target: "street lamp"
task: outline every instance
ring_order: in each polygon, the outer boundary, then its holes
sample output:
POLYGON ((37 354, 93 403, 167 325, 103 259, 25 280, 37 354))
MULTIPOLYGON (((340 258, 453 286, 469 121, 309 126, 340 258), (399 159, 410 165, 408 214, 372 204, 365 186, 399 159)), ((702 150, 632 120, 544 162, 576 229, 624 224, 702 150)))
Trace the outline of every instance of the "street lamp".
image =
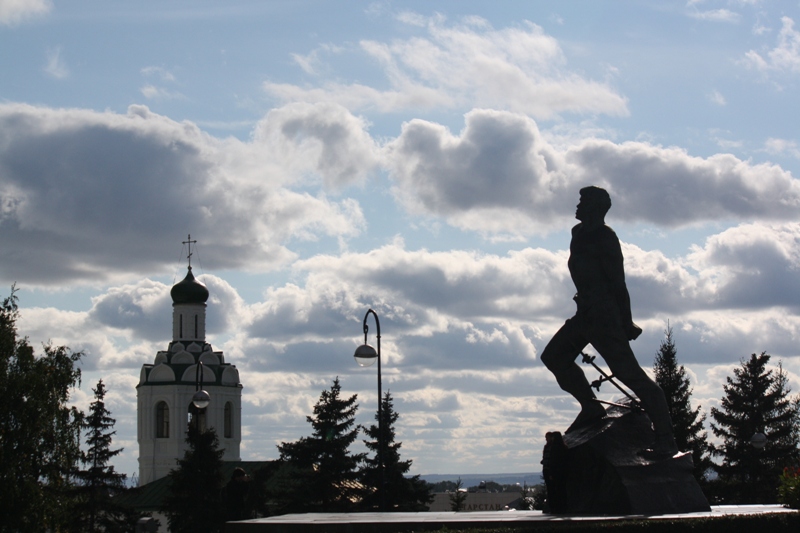
POLYGON ((756 432, 749 440, 750 445, 757 449, 763 449, 767 443, 767 438, 764 433, 760 432, 756 432))
POLYGON ((203 390, 203 362, 198 362, 196 369, 196 391, 192 398, 192 403, 195 408, 195 414, 197 418, 195 422, 195 427, 198 432, 201 430, 200 425, 200 411, 206 408, 210 403, 210 395, 207 391, 203 390))
POLYGON ((381 357, 380 338, 381 339, 379 318, 375 311, 370 308, 365 315, 363 322, 364 344, 358 347, 355 352, 354 357, 359 366, 365 367, 370 366, 377 360, 378 397, 378 450, 377 454, 379 473, 379 497, 380 505, 379 509, 382 513, 385 509, 384 472, 383 456, 384 440, 382 409, 381 357), (374 317, 376 323, 377 337, 377 351, 371 346, 367 344, 368 327, 367 320, 370 312, 374 317))

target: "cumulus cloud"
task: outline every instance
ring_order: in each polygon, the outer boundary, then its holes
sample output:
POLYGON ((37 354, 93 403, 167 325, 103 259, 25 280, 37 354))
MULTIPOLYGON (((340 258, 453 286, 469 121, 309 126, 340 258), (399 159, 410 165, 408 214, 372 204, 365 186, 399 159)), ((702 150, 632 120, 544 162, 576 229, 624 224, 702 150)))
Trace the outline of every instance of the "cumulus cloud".
POLYGON ((612 196, 614 216, 630 221, 645 221, 668 227, 678 227, 711 220, 794 220, 800 212, 800 182, 779 166, 770 164, 753 164, 729 154, 717 154, 706 158, 692 157, 680 148, 671 147, 667 148, 636 142, 617 144, 608 141, 590 140, 567 152, 567 160, 577 166, 577 178, 585 182, 605 183, 612 196))
MULTIPOLYGON (((567 426, 577 409, 536 358, 557 328, 575 311, 571 296, 574 290, 566 269, 567 252, 525 248, 502 255, 457 251, 408 250, 400 240, 369 252, 316 256, 293 263, 297 282, 269 288, 261 302, 246 305, 231 286, 212 274, 202 278, 212 291, 208 311, 210 336, 223 334, 226 359, 241 369, 244 386, 245 440, 259 458, 275 458, 268 444, 293 440, 307 433, 304 421, 320 391, 329 387, 332 376, 340 376, 347 393, 358 393, 362 404, 361 423, 370 423, 375 400, 375 372, 358 368, 351 358, 355 346, 363 342, 362 320, 367 308, 375 308, 381 319, 384 390, 391 390, 403 417, 402 438, 417 468, 430 473, 435 466, 436 447, 449 446, 463 454, 481 456, 485 445, 469 435, 491 437, 499 423, 504 428, 502 449, 515 461, 527 461, 515 439, 541 439, 537 428, 567 426)), ((751 352, 793 353, 800 338, 800 320, 795 316, 800 287, 794 279, 800 256, 800 224, 744 224, 715 235, 685 257, 670 258, 623 242, 627 278, 637 321, 646 331, 632 346, 643 366, 650 366, 668 320, 675 330, 681 364, 719 367, 751 352), (740 294, 743 286, 754 294, 740 294)), ((171 312, 167 284, 145 280, 138 283, 113 287, 94 299, 88 313, 69 313, 52 309, 23 309, 22 332, 37 338, 47 331, 56 343, 87 351, 87 380, 120 368, 136 369, 153 358, 170 338, 171 312)), ((375 343, 375 324, 370 317, 368 342, 375 343)), ((713 394, 703 380, 698 394, 713 394)), ((603 389, 600 397, 612 400, 615 392, 603 389)))
POLYGON ((716 306, 733 309, 760 308, 775 306, 788 308, 797 313, 800 294, 800 281, 797 276, 800 266, 800 223, 787 223, 782 225, 744 224, 727 230, 709 238, 703 248, 696 247, 687 260, 692 267, 701 272, 716 294, 716 306))
POLYGON ((750 219, 780 220, 795 219, 800 213, 800 183, 788 172, 775 165, 750 163, 728 154, 719 154, 706 158, 693 157, 680 148, 666 148, 640 142, 615 143, 607 140, 588 139, 559 150, 544 140, 533 120, 512 113, 488 110, 474 110, 466 115, 464 129, 458 136, 437 124, 417 119, 405 124, 399 137, 386 145, 387 159, 398 199, 411 213, 443 217, 453 226, 486 234, 501 233, 528 235, 545 232, 566 224, 581 187, 591 184, 608 187, 614 206, 610 215, 614 220, 641 221, 668 227, 679 227, 708 221, 750 219))
MULTIPOLYGON (((490 107, 515 111, 539 118, 551 118, 566 113, 600 113, 612 115, 628 115, 626 100, 605 83, 588 80, 568 69, 563 52, 554 38, 545 34, 541 27, 527 21, 518 27, 495 29, 481 17, 470 17, 451 25, 441 15, 428 18, 405 12, 398 20, 419 29, 413 37, 386 42, 366 40, 360 42, 358 52, 379 66, 388 82, 389 88, 378 89, 357 83, 326 82, 320 87, 308 87, 265 81, 264 88, 270 95, 283 101, 333 101, 352 109, 373 109, 383 113, 414 109, 456 108, 465 106, 490 107)), ((316 51, 306 56, 294 55, 295 59, 307 73, 314 73, 320 56, 316 51)))
POLYGON ((261 127, 272 134, 247 144, 234 139, 218 140, 206 134, 190 122, 179 123, 134 105, 126 115, 78 110, 59 110, 16 104, 0 105, 0 218, 2 246, 17 253, 2 256, 3 278, 25 284, 48 284, 68 281, 102 283, 123 276, 161 270, 171 258, 175 244, 189 231, 201 238, 211 269, 232 268, 269 269, 287 262, 295 255, 285 244, 296 239, 345 238, 358 234, 364 222, 359 205, 351 199, 336 201, 301 190, 313 174, 334 184, 366 174, 358 166, 367 155, 363 149, 354 157, 345 153, 365 137, 351 131, 362 123, 344 113, 314 122, 314 113, 286 110, 274 119, 268 116, 261 127), (280 165, 282 150, 293 150, 304 158, 300 169, 280 165))
POLYGON ((257 125, 254 135, 257 146, 270 146, 272 158, 279 160, 282 165, 300 175, 311 173, 322 176, 327 186, 337 187, 361 181, 376 168, 379 162, 377 145, 366 131, 367 125, 363 119, 356 117, 339 105, 328 103, 309 104, 305 103, 295 103, 272 111, 257 125))
POLYGON ((44 15, 53 8, 51 0, 0 0, 0 24, 10 25, 14 25, 32 17, 44 15))

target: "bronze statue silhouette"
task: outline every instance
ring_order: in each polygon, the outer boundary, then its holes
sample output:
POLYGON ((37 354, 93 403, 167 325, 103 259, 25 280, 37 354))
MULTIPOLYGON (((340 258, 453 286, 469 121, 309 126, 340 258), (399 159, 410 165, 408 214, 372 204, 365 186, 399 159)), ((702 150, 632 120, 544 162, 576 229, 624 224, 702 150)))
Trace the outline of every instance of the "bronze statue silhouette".
POLYGON ((628 342, 637 338, 642 331, 632 320, 629 294, 626 285, 621 247, 615 232, 605 224, 604 218, 611 206, 610 196, 604 189, 592 186, 580 189, 580 199, 575 216, 581 222, 573 227, 568 267, 577 292, 574 297, 577 307, 576 315, 567 320, 544 349, 541 360, 554 375, 561 388, 573 395, 580 404, 581 411, 567 432, 589 425, 605 417, 606 411, 595 395, 584 373, 575 362, 588 343, 592 345, 605 361, 614 377, 634 392, 652 422, 656 437, 652 453, 659 456, 677 453, 669 411, 663 391, 640 367, 628 342))

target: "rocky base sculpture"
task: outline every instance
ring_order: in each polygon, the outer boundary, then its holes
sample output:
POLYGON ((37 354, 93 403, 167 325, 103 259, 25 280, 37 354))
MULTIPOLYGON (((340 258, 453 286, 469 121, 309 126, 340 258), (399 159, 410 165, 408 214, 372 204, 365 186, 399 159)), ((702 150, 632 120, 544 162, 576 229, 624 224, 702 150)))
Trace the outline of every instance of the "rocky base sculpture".
POLYGON ((606 418, 588 426, 575 429, 561 437, 556 433, 549 434, 544 456, 544 475, 548 490, 549 513, 558 514, 629 515, 654 515, 709 511, 710 507, 692 473, 693 465, 691 453, 687 452, 670 457, 653 458, 642 454, 642 450, 651 448, 655 437, 649 417, 641 411, 620 406, 608 407, 606 418))

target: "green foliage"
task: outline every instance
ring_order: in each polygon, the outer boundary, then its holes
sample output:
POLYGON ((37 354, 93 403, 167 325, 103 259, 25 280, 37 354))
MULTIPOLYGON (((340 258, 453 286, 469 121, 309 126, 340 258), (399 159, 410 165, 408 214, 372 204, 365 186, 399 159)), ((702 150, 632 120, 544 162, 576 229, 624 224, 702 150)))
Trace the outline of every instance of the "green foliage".
POLYGON ((359 429, 355 424, 355 416, 358 406, 356 402, 357 394, 345 399, 341 397, 341 387, 337 376, 330 390, 323 391, 313 410, 313 416, 306 417, 313 430, 312 435, 290 443, 283 443, 278 446, 281 461, 288 463, 289 468, 283 470, 284 474, 291 472, 289 476, 276 481, 283 488, 284 494, 282 505, 285 512, 342 512, 354 510, 363 497, 363 490, 358 480, 358 468, 366 454, 351 454, 349 448, 358 436, 359 429))
POLYGON ((677 363, 676 350, 672 334, 672 329, 668 326, 665 332, 666 339, 662 340, 656 356, 653 368, 655 375, 655 380, 664 391, 673 425, 673 429, 676 442, 680 450, 691 451, 694 464, 694 475, 698 481, 703 481, 707 473, 713 466, 710 456, 710 447, 707 440, 707 433, 703 430, 705 417, 701 412, 700 406, 693 409, 691 403, 692 390, 685 368, 677 363))
POLYGON ((87 451, 81 454, 81 462, 85 468, 76 472, 74 476, 80 484, 75 489, 76 501, 74 510, 72 527, 78 531, 99 532, 134 531, 138 514, 117 504, 118 497, 128 490, 125 485, 126 474, 117 473, 109 461, 120 453, 122 449, 110 450, 111 446, 115 421, 106 408, 104 399, 107 391, 101 379, 94 390, 95 400, 91 404, 83 425, 86 435, 87 451))
POLYGON ((456 490, 456 481, 444 480, 435 483, 429 484, 431 492, 436 493, 452 492, 452 491, 456 490))
POLYGON ((402 443, 395 441, 395 425, 400 415, 394 411, 391 393, 386 392, 382 400, 380 420, 376 411, 375 420, 381 422, 364 429, 370 440, 363 441, 373 455, 365 459, 361 474, 361 481, 365 487, 371 487, 377 489, 365 495, 362 507, 368 510, 376 510, 382 507, 384 511, 408 511, 412 512, 427 511, 433 498, 428 484, 417 475, 407 479, 406 475, 412 466, 412 460, 402 461, 399 452, 402 443), (379 452, 383 459, 383 480, 380 473, 379 452), (379 451, 381 439, 383 443, 383 449, 379 451))
POLYGON ((175 533, 208 532, 221 532, 225 521, 224 499, 222 492, 223 483, 222 468, 222 456, 224 452, 219 447, 217 435, 213 428, 201 432, 193 424, 189 424, 186 441, 189 446, 182 459, 178 459, 178 467, 170 471, 169 495, 164 500, 163 509, 168 518, 169 530, 175 533))
POLYGON ((725 503, 775 503, 777 499, 777 484, 784 467, 796 463, 800 454, 800 417, 798 400, 790 397, 786 374, 779 365, 776 372, 766 367, 771 357, 764 352, 741 361, 741 366, 734 370, 734 378, 728 377, 720 409, 712 408, 712 432, 723 441, 719 447, 712 447, 713 453, 723 459, 721 464, 715 467, 719 474, 719 479, 716 483, 718 500, 725 503), (750 438, 759 431, 768 438, 763 449, 754 448, 750 443, 750 438))
POLYGON ((462 482, 460 476, 456 482, 454 492, 450 496, 450 500, 451 510, 455 512, 459 512, 464 510, 465 502, 468 496, 468 492, 462 489, 462 482))
POLYGON ((778 501, 787 507, 800 510, 800 467, 785 467, 781 475, 780 481, 780 485, 778 489, 778 501))
POLYGON ((80 384, 80 371, 76 366, 83 354, 64 347, 44 346, 44 354, 36 357, 26 338, 17 338, 16 322, 18 318, 16 291, 12 286, 12 293, 0 306, 0 531, 37 531, 64 529, 70 518, 70 477, 80 456, 80 438, 82 415, 78 410, 68 405, 71 389, 80 384))

